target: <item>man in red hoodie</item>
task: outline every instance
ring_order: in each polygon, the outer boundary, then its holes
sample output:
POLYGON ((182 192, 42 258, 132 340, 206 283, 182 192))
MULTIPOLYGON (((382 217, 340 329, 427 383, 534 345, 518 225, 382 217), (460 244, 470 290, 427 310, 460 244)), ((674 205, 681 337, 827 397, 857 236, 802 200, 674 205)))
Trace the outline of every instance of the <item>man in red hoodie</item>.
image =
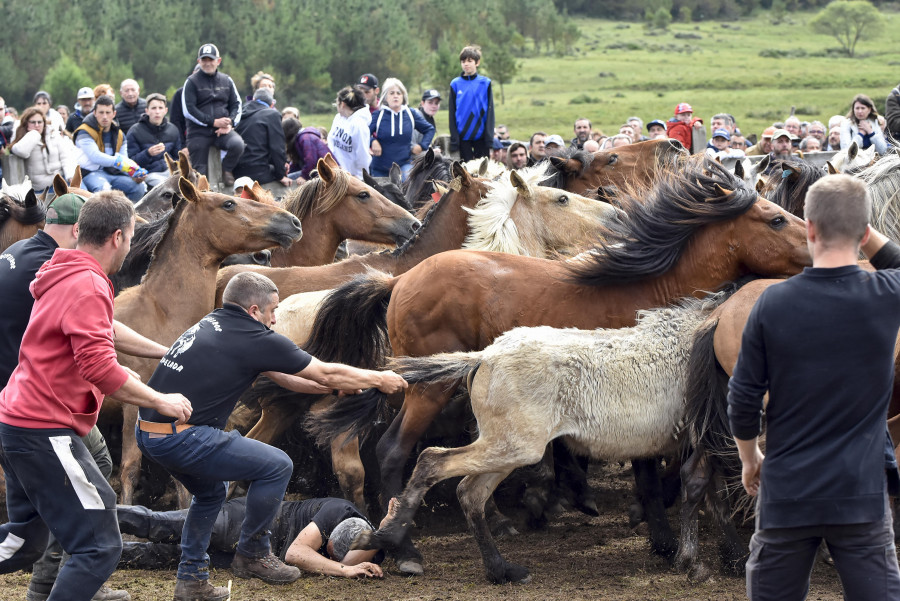
POLYGON ((75 250, 57 248, 51 260, 40 269, 30 287, 35 303, 21 346, 18 365, 0 395, 0 463, 6 475, 8 523, 0 526, 0 574, 28 567, 44 552, 50 529, 72 558, 61 570, 48 599, 89 600, 114 571, 122 548, 115 512, 116 495, 98 469, 81 439, 95 424, 104 394, 111 394, 123 402, 152 408, 183 423, 191 416, 191 405, 183 395, 157 393, 117 363, 113 340, 113 288, 108 276, 119 269, 130 247, 134 229, 134 205, 119 192, 111 191, 97 194, 83 205, 78 221, 78 242, 75 250))
POLYGON ((702 127, 703 123, 701 118, 693 118, 693 108, 687 103, 679 103, 676 107, 674 113, 674 117, 666 123, 667 134, 670 139, 674 139, 680 142, 689 152, 693 152, 692 148, 693 134, 693 129, 702 127))

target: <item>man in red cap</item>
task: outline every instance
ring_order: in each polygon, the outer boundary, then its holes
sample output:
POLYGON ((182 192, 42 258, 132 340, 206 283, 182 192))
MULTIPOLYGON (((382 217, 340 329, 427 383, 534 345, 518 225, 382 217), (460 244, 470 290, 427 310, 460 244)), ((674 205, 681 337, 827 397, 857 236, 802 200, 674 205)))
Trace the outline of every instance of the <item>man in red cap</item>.
POLYGON ((361 76, 357 82, 356 86, 364 95, 366 103, 369 107, 370 113, 374 113, 380 109, 380 104, 379 100, 380 92, 379 81, 377 77, 370 72, 361 76))
POLYGON ((692 148, 693 129, 702 127, 703 123, 701 118, 693 118, 693 108, 687 103, 679 103, 676 107, 674 113, 674 117, 667 122, 667 134, 670 139, 674 139, 678 141, 690 152, 692 148))

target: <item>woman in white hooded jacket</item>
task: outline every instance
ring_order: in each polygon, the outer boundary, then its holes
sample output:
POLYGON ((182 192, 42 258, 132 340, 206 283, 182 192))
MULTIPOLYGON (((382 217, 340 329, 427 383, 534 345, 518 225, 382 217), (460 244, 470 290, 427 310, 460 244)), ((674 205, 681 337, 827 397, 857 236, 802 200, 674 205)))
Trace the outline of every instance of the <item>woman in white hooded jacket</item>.
POLYGON ((877 153, 883 156, 887 151, 887 143, 882 130, 878 123, 878 113, 870 97, 859 93, 852 101, 850 110, 841 127, 841 141, 840 146, 842 150, 848 148, 855 140, 861 150, 874 146, 877 153))
POLYGON ((52 182, 55 174, 62 174, 67 181, 71 180, 75 169, 74 153, 67 138, 57 135, 50 135, 47 118, 38 108, 30 107, 23 112, 11 148, 11 152, 24 160, 26 174, 32 182, 32 187, 38 194, 49 188, 52 192, 52 182))
POLYGON ((369 149, 370 143, 370 133, 369 126, 371 119, 371 114, 361 91, 349 86, 339 90, 336 101, 336 106, 338 113, 335 117, 327 140, 328 146, 333 156, 341 167, 362 180, 363 174, 363 169, 368 169, 372 159, 369 149))

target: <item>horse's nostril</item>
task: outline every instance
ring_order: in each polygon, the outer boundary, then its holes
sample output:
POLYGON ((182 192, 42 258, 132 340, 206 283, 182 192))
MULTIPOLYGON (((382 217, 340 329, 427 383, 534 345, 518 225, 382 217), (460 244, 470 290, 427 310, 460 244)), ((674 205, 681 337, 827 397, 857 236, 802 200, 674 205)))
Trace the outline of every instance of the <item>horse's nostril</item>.
POLYGON ((416 221, 412 223, 411 227, 412 231, 419 231, 417 230, 421 227, 421 223, 417 221, 416 221))
POLYGON ((292 216, 292 223, 297 229, 301 229, 301 223, 299 219, 295 216, 292 216))

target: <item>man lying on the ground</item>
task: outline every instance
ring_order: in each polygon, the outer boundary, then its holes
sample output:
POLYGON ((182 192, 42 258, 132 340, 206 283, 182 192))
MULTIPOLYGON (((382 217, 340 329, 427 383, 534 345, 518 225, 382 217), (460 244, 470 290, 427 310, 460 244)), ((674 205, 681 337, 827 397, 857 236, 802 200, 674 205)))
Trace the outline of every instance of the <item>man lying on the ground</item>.
MULTIPOLYGON (((383 559, 383 552, 375 550, 350 550, 351 543, 361 531, 374 528, 365 516, 350 502, 336 498, 318 498, 301 501, 283 501, 272 527, 271 548, 284 561, 308 572, 352 578, 384 576, 379 564, 383 559)), ((187 510, 157 512, 142 506, 118 505, 117 512, 121 532, 146 539, 151 542, 125 542, 119 565, 121 569, 169 569, 178 563, 181 553, 179 545, 187 510)), ((227 502, 217 516, 210 541, 209 552, 212 566, 227 568, 230 564, 239 538, 246 505, 246 496, 227 502)), ((396 502, 392 499, 389 511, 390 516, 396 502)))

